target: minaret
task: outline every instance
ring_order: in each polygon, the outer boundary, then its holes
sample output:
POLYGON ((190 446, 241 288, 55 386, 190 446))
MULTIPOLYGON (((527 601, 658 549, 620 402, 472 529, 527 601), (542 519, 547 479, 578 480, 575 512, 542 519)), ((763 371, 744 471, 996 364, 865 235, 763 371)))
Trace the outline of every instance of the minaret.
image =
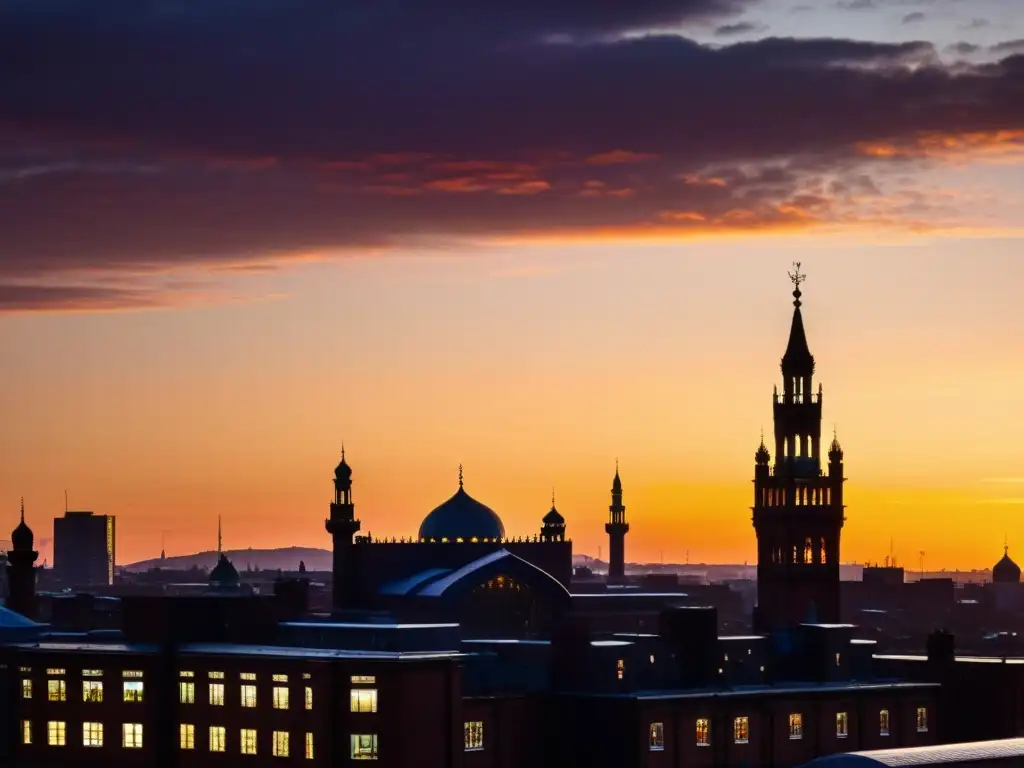
POLYGON ((25 522, 24 509, 24 501, 22 497, 19 523, 11 535, 12 548, 7 555, 7 574, 9 594, 6 605, 9 609, 31 619, 35 619, 36 597, 35 591, 36 583, 35 564, 39 553, 33 549, 34 541, 34 534, 25 522))
POLYGON ((840 536, 844 521, 842 450, 835 436, 828 453, 828 474, 822 470, 821 444, 822 388, 813 393, 814 360, 807 343, 801 310, 801 285, 806 278, 797 262, 790 277, 794 285, 794 310, 787 348, 780 364, 784 380, 782 394, 773 394, 775 463, 769 467, 771 457, 763 438, 755 455, 754 502, 752 518, 758 541, 758 599, 754 628, 763 632, 804 622, 837 623, 840 619, 839 573, 840 536))
POLYGON ((621 583, 624 579, 624 539, 629 530, 629 525, 626 521, 625 516, 626 509, 622 502, 622 486, 616 460, 616 469, 611 492, 612 503, 609 508, 610 515, 609 520, 605 527, 609 537, 609 568, 608 583, 621 583))
POLYGON ((341 460, 334 472, 334 499, 330 506, 330 516, 326 523, 326 530, 333 538, 333 609, 339 611, 353 607, 355 600, 355 589, 354 536, 360 529, 361 522, 355 518, 352 497, 352 471, 346 461, 344 447, 341 448, 341 460))
POLYGON ((552 494, 552 503, 551 508, 548 513, 544 516, 540 533, 541 542, 560 542, 565 540, 565 521, 563 516, 557 511, 555 503, 555 495, 553 489, 552 494))

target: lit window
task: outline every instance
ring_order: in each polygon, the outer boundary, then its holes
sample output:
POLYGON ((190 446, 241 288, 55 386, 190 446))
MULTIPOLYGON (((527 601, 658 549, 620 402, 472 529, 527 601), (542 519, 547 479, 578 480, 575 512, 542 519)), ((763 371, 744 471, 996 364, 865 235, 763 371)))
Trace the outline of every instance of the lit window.
POLYGON ((22 693, 22 698, 27 699, 32 699, 32 679, 23 679, 21 687, 22 693))
POLYGON ((789 738, 792 740, 797 740, 802 739, 803 733, 803 727, 802 714, 798 713, 789 714, 789 738))
POLYGON ((664 751, 664 725, 660 722, 650 724, 649 743, 649 747, 650 751, 664 751))
POLYGON ((47 680, 48 701, 53 702, 62 702, 66 701, 66 688, 64 680, 47 680))
POLYGON ((179 682, 179 695, 180 703, 185 704, 195 704, 195 682, 179 682))
POLYGON ((252 708, 256 707, 256 685, 241 685, 241 706, 244 708, 252 708))
POLYGON ((351 759, 356 760, 377 760, 377 734, 351 734, 351 759))
POLYGON ((313 691, 312 687, 308 686, 305 689, 305 710, 311 710, 313 706, 313 691))
POLYGON ((836 737, 840 739, 848 738, 848 714, 845 712, 838 712, 836 715, 836 737))
POLYGON ((376 680, 375 676, 369 675, 353 675, 350 679, 351 684, 355 685, 362 684, 376 684, 376 680))
POLYGON ((191 679, 195 677, 195 673, 192 671, 180 671, 179 676, 182 678, 187 678, 191 679))
POLYGON ((308 673, 302 673, 302 677, 305 681, 311 679, 311 673, 306 672, 308 673))
POLYGON ((103 700, 103 685, 102 681, 88 680, 83 682, 83 701, 91 703, 101 703, 103 700))
POLYGON ((696 745, 698 746, 705 747, 710 745, 710 735, 709 720, 706 718, 698 718, 696 721, 696 745))
POLYGON ((244 681, 256 681, 256 673, 240 673, 240 679, 244 681))
POLYGON ((257 755, 257 733, 255 729, 241 729, 240 734, 240 744, 241 754, 257 755))
POLYGON ((83 722, 83 746, 88 747, 103 747, 103 724, 94 722, 83 722))
POLYGON ((377 712, 377 689, 352 689, 350 692, 350 711, 354 713, 372 713, 377 712))
POLYGON ((211 683, 209 686, 209 702, 211 706, 224 706, 225 694, 225 687, 223 683, 211 683))
POLYGON ((184 750, 191 750, 195 748, 195 726, 192 724, 180 724, 179 728, 180 732, 180 748, 184 750))
POLYGON ((143 681, 125 681, 123 684, 123 701, 130 702, 141 703, 143 700, 143 681))
POLYGON ((890 721, 889 712, 886 708, 880 711, 879 723, 880 731, 880 736, 889 736, 890 732, 890 721))
POLYGON ((841 653, 836 652, 835 657, 835 663, 837 667, 841 666, 841 653))
POLYGON ((468 721, 464 723, 464 747, 466 751, 478 751, 484 748, 483 721, 468 721))
POLYGON ((22 720, 21 723, 22 739, 22 743, 28 745, 32 743, 32 725, 30 720, 22 720))
POLYGON ((618 659, 616 665, 616 676, 618 680, 623 680, 624 676, 624 659, 618 659))
POLYGON ((273 731, 272 756, 277 757, 289 757, 289 732, 273 731))
POLYGON ((209 671, 208 674, 209 679, 224 679, 224 672, 214 671, 209 671))
POLYGON ((307 732, 305 735, 305 758, 310 760, 314 759, 314 744, 313 733, 307 732))
POLYGON ((652 664, 652 666, 655 662, 655 657, 652 653, 649 658, 650 664, 652 664))
POLYGON ((928 724, 927 709, 924 707, 918 707, 916 711, 916 730, 920 733, 928 732, 928 724))
POLYGON ((745 744, 749 743, 749 718, 744 716, 742 717, 736 717, 734 720, 734 742, 737 744, 745 744))
POLYGON ((122 730, 122 746, 126 748, 132 748, 141 749, 143 745, 143 728, 142 724, 134 723, 124 723, 122 730))
POLYGON ((31 673, 32 669, 31 667, 22 666, 20 667, 19 668, 19 672, 24 673, 31 673))
POLYGON ((210 726, 209 731, 209 750, 212 752, 225 752, 226 736, 226 729, 222 726, 210 726))
POLYGON ((288 683, 288 675, 284 674, 275 674, 271 676, 273 682, 279 682, 288 683))
POLYGON ((276 709, 287 710, 289 707, 289 688, 282 686, 275 686, 273 689, 273 708, 276 709))
POLYGON ((144 676, 142 671, 134 670, 126 670, 121 674, 125 678, 141 678, 144 676))
POLYGON ((62 721, 49 721, 47 725, 48 746, 62 746, 66 745, 66 723, 62 721))
POLYGON ((103 670, 97 669, 82 669, 82 677, 103 677, 103 670))
POLYGON ((66 670, 62 668, 47 668, 46 673, 49 676, 63 676, 66 674, 66 670))

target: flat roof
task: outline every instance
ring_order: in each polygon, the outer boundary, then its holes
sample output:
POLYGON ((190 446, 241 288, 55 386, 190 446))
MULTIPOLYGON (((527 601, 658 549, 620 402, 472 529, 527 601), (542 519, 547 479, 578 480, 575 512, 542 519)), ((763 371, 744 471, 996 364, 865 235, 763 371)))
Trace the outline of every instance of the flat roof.
MULTIPOLYGON (((458 651, 391 652, 387 651, 348 649, 327 649, 285 646, 252 645, 224 643, 191 643, 181 645, 178 650, 181 655, 260 656, 287 659, 319 660, 340 659, 357 659, 403 661, 448 659, 466 656, 458 651)), ((31 651, 66 653, 153 654, 159 652, 159 646, 152 644, 98 643, 83 642, 72 643, 39 642, 35 643, 11 643, 6 646, 31 651)))
MULTIPOLYGON (((954 661, 962 663, 1013 664, 1024 664, 1024 658, 1018 657, 988 656, 974 656, 967 655, 963 656, 955 656, 954 661)), ((929 661, 927 655, 919 654, 874 654, 872 658, 883 660, 925 662, 929 661)))
POLYGON ((459 627, 459 623, 376 623, 368 622, 294 621, 292 622, 283 622, 278 626, 285 627, 323 629, 355 629, 378 630, 409 630, 450 629, 459 627))
POLYGON ((653 598, 657 597, 664 598, 688 598, 689 594, 680 592, 663 593, 659 592, 630 592, 626 593, 571 593, 572 599, 581 598, 653 598))
POLYGON ((729 689, 705 689, 681 691, 642 691, 617 695, 631 697, 640 700, 663 700, 687 698, 730 697, 757 695, 782 695, 860 691, 913 690, 937 689, 941 687, 939 683, 921 683, 890 681, 850 681, 835 683, 804 683, 800 682, 782 683, 773 686, 763 685, 736 686, 729 689))

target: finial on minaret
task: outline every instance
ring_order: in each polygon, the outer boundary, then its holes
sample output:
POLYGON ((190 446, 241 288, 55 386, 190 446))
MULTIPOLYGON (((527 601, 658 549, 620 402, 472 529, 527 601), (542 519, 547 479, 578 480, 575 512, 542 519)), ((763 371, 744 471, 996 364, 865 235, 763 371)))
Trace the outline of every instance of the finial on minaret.
POLYGON ((222 515, 218 514, 218 526, 217 547, 218 553, 222 553, 222 533, 221 516, 222 515))
POLYGON ((1008 557, 1008 535, 1004 533, 1004 555, 1008 557))
POLYGON ((462 489, 464 480, 463 470, 463 466, 460 462, 458 469, 458 474, 459 488, 462 489))
POLYGON ((552 493, 552 508, 555 508, 555 489, 553 486, 552 493))
POLYGON ((20 517, 21 523, 25 523, 24 508, 24 497, 21 497, 20 512, 20 517))
POLYGON ((801 262, 793 262, 794 270, 788 273, 789 277, 794 284, 795 288, 793 292, 794 300, 794 306, 798 309, 801 305, 800 299, 802 294, 800 290, 800 286, 806 279, 806 275, 801 272, 801 262))
POLYGON ((341 460, 345 462, 345 451, 344 442, 342 442, 341 447, 341 460))

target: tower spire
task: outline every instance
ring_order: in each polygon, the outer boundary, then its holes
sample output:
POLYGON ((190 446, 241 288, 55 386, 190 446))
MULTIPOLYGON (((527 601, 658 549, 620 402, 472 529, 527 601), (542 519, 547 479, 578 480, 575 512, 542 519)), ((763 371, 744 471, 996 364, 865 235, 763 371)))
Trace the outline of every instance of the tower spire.
POLYGON ((222 515, 218 514, 218 524, 217 543, 217 547, 218 553, 222 553, 222 531, 221 516, 222 515))
POLYGON ((459 488, 462 489, 464 481, 463 470, 463 465, 460 463, 458 467, 458 476, 459 488))
POLYGON ((20 522, 23 523, 26 521, 24 516, 25 512, 24 507, 24 498, 22 495, 20 506, 20 522))
MULTIPOLYGON (((814 371, 814 359, 809 350, 803 323, 801 309, 802 304, 801 300, 802 294, 800 287, 806 280, 806 274, 801 271, 801 262, 794 262, 792 271, 787 274, 795 287, 793 292, 794 302, 794 310, 788 342, 782 361, 782 371, 787 380, 793 377, 808 378, 806 383, 809 390, 810 378, 814 371)), ((788 394, 791 390, 789 383, 784 389, 788 394)))
POLYGON ((345 460, 345 448, 344 443, 342 440, 341 447, 341 459, 343 463, 345 460))

